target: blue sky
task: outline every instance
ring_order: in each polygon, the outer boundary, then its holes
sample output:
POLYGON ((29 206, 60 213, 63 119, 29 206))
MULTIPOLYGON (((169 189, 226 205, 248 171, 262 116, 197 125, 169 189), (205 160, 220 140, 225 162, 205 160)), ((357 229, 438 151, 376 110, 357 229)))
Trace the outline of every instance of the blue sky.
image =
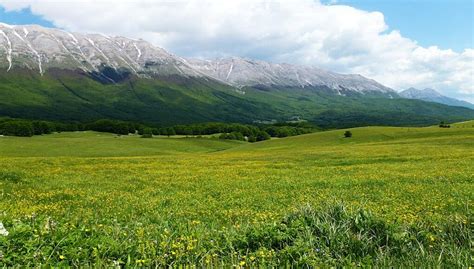
POLYGON ((370 0, 340 0, 335 3, 352 6, 363 10, 372 11, 379 11, 384 14, 386 22, 390 28, 400 30, 403 36, 416 40, 422 46, 431 46, 436 45, 444 49, 452 49, 456 51, 461 51, 466 48, 474 48, 474 12, 473 8, 474 4, 474 0, 370 0))
POLYGON ((37 24, 48 27, 54 27, 54 25, 50 22, 41 18, 42 17, 32 14, 32 13, 29 8, 18 11, 13 11, 7 12, 4 8, 0 6, 0 21, 9 24, 21 25, 22 24, 37 24))

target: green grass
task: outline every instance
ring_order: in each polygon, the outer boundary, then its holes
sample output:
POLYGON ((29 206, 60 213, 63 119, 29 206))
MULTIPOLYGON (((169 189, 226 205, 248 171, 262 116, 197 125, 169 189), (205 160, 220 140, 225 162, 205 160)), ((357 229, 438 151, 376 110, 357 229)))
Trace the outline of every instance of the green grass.
POLYGON ((472 121, 467 121, 455 123, 451 125, 451 127, 456 128, 474 128, 474 120, 470 120, 472 121))
POLYGON ((161 266, 183 264, 195 264, 201 266, 283 266, 291 264, 299 266, 388 265, 413 267, 428 266, 465 267, 471 264, 470 255, 474 175, 474 128, 419 128, 366 127, 351 129, 353 138, 343 138, 344 129, 250 144, 205 138, 165 138, 143 139, 136 137, 116 138, 112 135, 89 132, 56 134, 30 138, 0 137, 0 220, 11 234, 0 237, 0 265, 111 266, 118 264, 129 266, 161 266))
POLYGON ((201 153, 218 151, 228 149, 244 142, 190 137, 188 138, 182 136, 178 137, 155 137, 152 139, 145 139, 137 135, 121 136, 113 134, 86 131, 82 132, 64 133, 40 136, 35 136, 30 138, 8 137, 0 137, 0 156, 23 157, 57 157, 61 156, 70 157, 118 157, 147 156, 171 154, 186 153, 201 153))

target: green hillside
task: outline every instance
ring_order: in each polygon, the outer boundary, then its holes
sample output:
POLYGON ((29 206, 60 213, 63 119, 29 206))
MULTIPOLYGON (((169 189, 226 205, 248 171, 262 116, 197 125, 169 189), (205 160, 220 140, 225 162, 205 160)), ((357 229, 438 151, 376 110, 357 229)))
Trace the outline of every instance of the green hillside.
POLYGON ((458 128, 474 128, 474 120, 470 120, 472 121, 467 121, 455 123, 451 125, 451 127, 458 128))
POLYGON ((417 126, 435 124, 441 121, 452 122, 460 121, 474 117, 474 110, 409 99, 400 98, 396 99, 383 98, 377 95, 363 94, 354 93, 350 96, 339 96, 324 88, 304 87, 306 88, 276 88, 263 91, 252 88, 246 88, 247 92, 246 97, 252 100, 265 103, 267 107, 273 107, 282 113, 286 113, 292 116, 300 116, 322 127, 329 128, 341 128, 372 125, 407 126, 417 126))
POLYGON ((373 125, 426 125, 435 124, 441 121, 450 122, 468 120, 474 118, 474 110, 406 99, 393 99, 357 94, 350 96, 338 96, 326 89, 312 88, 277 88, 264 90, 252 88, 244 88, 245 95, 229 86, 210 80, 180 77, 130 78, 118 83, 104 83, 85 73, 53 69, 41 76, 31 71, 23 69, 16 69, 7 73, 0 72, 0 116, 66 121, 87 121, 106 118, 166 125, 213 121, 250 123, 254 121, 271 120, 284 121, 296 116, 308 120, 324 128, 334 128, 373 125))
POLYGON ((474 128, 448 128, 364 127, 351 129, 352 138, 343 138, 344 130, 329 131, 250 144, 205 138, 161 138, 143 139, 133 136, 118 138, 114 135, 86 132, 54 134, 29 138, 0 137, 0 220, 10 234, 0 237, 1 266, 51 265, 56 266, 156 266, 161 267, 196 264, 205 267, 279 267, 291 264, 299 266, 466 267, 470 265, 472 232, 469 226, 472 222, 474 154, 474 128))
POLYGON ((203 81, 191 79, 167 77, 166 79, 131 79, 122 83, 110 84, 104 84, 93 79, 87 74, 61 70, 53 70, 41 77, 29 71, 21 70, 16 72, 0 73, 0 115, 18 118, 31 118, 47 120, 75 120, 84 121, 105 118, 168 124, 217 121, 234 122, 241 122, 250 121, 250 116, 255 115, 269 116, 271 112, 252 101, 244 101, 233 88, 211 81, 203 81))

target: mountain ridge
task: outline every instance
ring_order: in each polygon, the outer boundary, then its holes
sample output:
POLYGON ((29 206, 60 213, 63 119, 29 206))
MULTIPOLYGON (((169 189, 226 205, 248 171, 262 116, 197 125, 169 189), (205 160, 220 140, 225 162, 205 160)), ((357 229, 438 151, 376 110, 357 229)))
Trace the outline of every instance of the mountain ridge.
POLYGON ((124 37, 113 37, 102 34, 90 34, 74 33, 54 28, 47 28, 35 25, 24 26, 0 24, 0 41, 4 48, 1 52, 8 63, 7 72, 14 66, 25 67, 36 70, 42 75, 50 68, 58 67, 64 69, 80 69, 87 72, 97 72, 103 66, 108 66, 115 69, 124 68, 137 75, 150 75, 154 73, 170 75, 176 74, 200 76, 181 59, 163 49, 152 45, 148 42, 124 37))
POLYGON ((96 34, 69 33, 59 29, 44 28, 39 26, 13 26, 2 24, 0 28, 0 116, 65 121, 89 121, 103 118, 125 120, 165 125, 216 121, 249 123, 258 122, 284 121, 297 117, 326 128, 341 128, 368 125, 429 125, 442 121, 449 122, 474 119, 474 110, 402 98, 390 88, 359 75, 343 75, 311 67, 277 64, 254 60, 238 58, 222 59, 217 62, 181 58, 142 40, 96 34), (217 68, 209 70, 213 65, 217 68))
POLYGON ((340 74, 314 67, 299 65, 295 65, 284 63, 273 63, 245 58, 234 57, 217 59, 213 61, 211 60, 188 59, 188 62, 200 72, 239 88, 260 85, 271 87, 273 85, 291 87, 302 87, 325 86, 334 90, 337 94, 342 95, 341 90, 347 90, 359 92, 364 92, 377 91, 389 94, 392 98, 397 96, 395 91, 371 79, 369 79, 357 74, 340 74))
MULTIPOLYGON (((274 85, 291 87, 298 86, 326 86, 341 95, 341 90, 363 92, 377 91, 390 94, 393 98, 397 96, 395 91, 375 81, 359 75, 350 74, 346 75, 339 74, 314 67, 286 64, 277 64, 261 61, 235 57, 213 61, 207 60, 185 59, 153 45, 146 41, 117 36, 110 36, 102 34, 88 34, 68 32, 60 29, 43 27, 35 25, 12 25, 0 24, 0 41, 4 48, 0 53, 0 58, 7 59, 8 64, 7 72, 14 66, 24 66, 38 70, 41 75, 50 68, 58 67, 65 69, 79 68, 87 72, 99 72, 105 65, 114 69, 122 69, 127 70, 136 75, 147 77, 158 75, 179 75, 212 78, 238 88, 249 86, 261 85, 270 86, 274 85), (209 67, 215 65, 220 69, 213 72, 209 67), (222 68, 228 68, 226 74, 222 74, 222 68)), ((106 79, 113 80, 105 74, 99 74, 106 79)))
POLYGON ((474 104, 466 101, 460 100, 442 95, 442 94, 435 90, 430 88, 421 89, 417 89, 413 87, 399 92, 399 95, 404 98, 412 99, 416 99, 425 101, 439 103, 451 106, 457 106, 471 108, 469 109, 474 109, 474 104))

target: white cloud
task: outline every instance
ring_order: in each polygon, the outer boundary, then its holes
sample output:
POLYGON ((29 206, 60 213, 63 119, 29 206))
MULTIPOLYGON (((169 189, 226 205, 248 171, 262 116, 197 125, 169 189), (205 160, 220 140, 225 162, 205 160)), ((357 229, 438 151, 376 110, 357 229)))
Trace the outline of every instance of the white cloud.
POLYGON ((197 0, 159 1, 146 0, 130 1, 94 0, 73 1, 33 0, 0 0, 0 4, 8 10, 16 10, 29 7, 33 13, 53 22, 57 26, 68 30, 86 32, 99 32, 145 39, 174 53, 185 56, 200 57, 209 57, 235 55, 273 61, 312 65, 343 73, 358 73, 377 80, 395 89, 401 89, 413 86, 418 88, 431 87, 437 89, 445 94, 474 102, 474 49, 470 48, 460 53, 435 47, 421 47, 413 40, 406 38, 396 30, 389 30, 382 13, 365 11, 342 5, 324 5, 317 1, 307 0, 277 1, 235 0, 231 1, 217 0, 197 0))

